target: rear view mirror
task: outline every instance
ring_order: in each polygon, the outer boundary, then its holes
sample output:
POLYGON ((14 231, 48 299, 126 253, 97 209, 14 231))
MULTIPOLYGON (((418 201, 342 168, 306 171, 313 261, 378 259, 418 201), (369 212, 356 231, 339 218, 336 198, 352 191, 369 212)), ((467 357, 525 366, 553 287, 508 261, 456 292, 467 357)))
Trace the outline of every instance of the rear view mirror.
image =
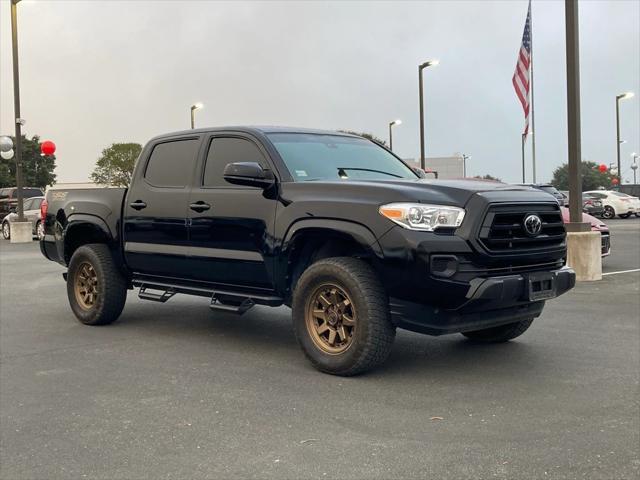
POLYGON ((238 162, 236 163, 227 164, 224 170, 223 176, 226 181, 232 184, 257 187, 265 189, 274 184, 275 184, 275 177, 271 171, 263 169, 261 165, 255 162, 238 162))

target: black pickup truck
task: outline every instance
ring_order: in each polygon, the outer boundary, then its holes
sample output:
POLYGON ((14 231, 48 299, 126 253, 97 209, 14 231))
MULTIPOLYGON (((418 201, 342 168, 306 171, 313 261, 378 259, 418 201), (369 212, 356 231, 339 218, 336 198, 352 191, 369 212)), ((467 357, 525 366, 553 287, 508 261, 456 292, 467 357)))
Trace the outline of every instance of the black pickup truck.
POLYGON ((128 189, 49 190, 42 213, 46 232, 40 245, 44 256, 69 268, 64 275, 72 311, 83 324, 98 325, 113 323, 122 313, 128 290, 138 286, 140 298, 164 303, 177 293, 209 297, 212 310, 243 313, 255 305, 291 306, 295 334, 307 358, 321 371, 339 375, 354 375, 382 363, 390 352, 397 327, 433 335, 460 333, 477 342, 504 342, 521 335, 542 312, 545 302, 573 288, 576 274, 565 266, 566 236, 558 203, 548 194, 531 188, 467 180, 449 181, 424 179, 386 148, 360 137, 341 133, 301 129, 232 127, 179 132, 155 137, 143 148, 128 189))

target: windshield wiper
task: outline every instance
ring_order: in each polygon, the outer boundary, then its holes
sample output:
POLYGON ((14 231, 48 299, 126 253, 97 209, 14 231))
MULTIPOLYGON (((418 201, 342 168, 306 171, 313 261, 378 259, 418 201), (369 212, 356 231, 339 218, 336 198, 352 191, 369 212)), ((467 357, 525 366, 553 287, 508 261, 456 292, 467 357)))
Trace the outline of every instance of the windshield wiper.
POLYGON ((345 171, 346 170, 364 171, 369 172, 379 173, 387 175, 398 178, 404 178, 400 175, 399 175, 383 171, 372 169, 365 168, 347 167, 338 167, 338 172, 339 176, 343 178, 347 178, 348 176, 345 171))

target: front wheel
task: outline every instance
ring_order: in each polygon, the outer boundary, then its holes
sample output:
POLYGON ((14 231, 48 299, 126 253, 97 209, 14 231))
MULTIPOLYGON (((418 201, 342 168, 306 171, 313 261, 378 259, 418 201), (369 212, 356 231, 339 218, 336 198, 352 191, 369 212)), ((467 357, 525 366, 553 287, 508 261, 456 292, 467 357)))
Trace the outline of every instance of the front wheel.
POLYGON ((517 322, 491 328, 467 332, 462 332, 462 335, 474 341, 485 343, 500 343, 508 341, 518 337, 528 330, 534 319, 530 318, 517 322))
POLYGON ((8 221, 4 221, 2 225, 2 235, 5 240, 10 240, 10 224, 8 221))
POLYGON ((350 376, 367 371, 384 362, 390 353, 395 336, 395 329, 390 319, 387 295, 374 270, 362 260, 346 257, 324 259, 312 265, 302 274, 295 288, 292 305, 293 324, 296 337, 306 356, 319 371, 335 375, 350 376))
POLYGON ((605 206, 604 209, 602 216, 605 219, 612 219, 614 218, 616 214, 614 209, 610 206, 605 206))
POLYGON ((70 304, 72 310, 80 322, 87 325, 105 325, 114 322, 122 312, 126 300, 127 288, 126 280, 115 264, 108 246, 103 244, 89 244, 80 247, 75 251, 69 264, 67 279, 67 291, 70 304))

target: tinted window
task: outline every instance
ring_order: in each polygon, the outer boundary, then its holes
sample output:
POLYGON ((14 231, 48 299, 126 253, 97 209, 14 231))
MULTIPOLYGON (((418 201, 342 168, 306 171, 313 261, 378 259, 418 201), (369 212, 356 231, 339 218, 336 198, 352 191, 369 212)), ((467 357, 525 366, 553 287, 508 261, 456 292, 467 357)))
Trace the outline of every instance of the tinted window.
POLYGON ((25 200, 27 201, 23 201, 23 210, 31 210, 32 208, 33 201, 31 200, 25 200))
POLYGON ((393 180, 399 178, 417 180, 417 176, 412 170, 393 155, 383 148, 376 144, 363 138, 326 134, 279 133, 268 135, 280 154, 295 181, 332 180, 356 180, 360 179, 393 180))
POLYGON ((8 198, 10 193, 10 189, 4 189, 0 190, 0 198, 8 198))
POLYGON ((145 179, 152 185, 160 187, 184 187, 188 185, 192 176, 196 158, 199 141, 196 139, 189 139, 162 143, 155 146, 151 154, 145 173, 145 179))
POLYGON ((218 137, 211 140, 204 173, 203 186, 233 186, 223 179, 224 169, 228 163, 244 162, 256 162, 265 167, 267 166, 264 157, 256 145, 252 142, 248 140, 240 138, 224 137, 218 137))
MULTIPOLYGON (((28 198, 36 196, 42 196, 43 192, 39 189, 33 188, 27 188, 23 189, 23 196, 24 198, 28 198)), ((17 191, 16 194, 17 196, 17 191)))

